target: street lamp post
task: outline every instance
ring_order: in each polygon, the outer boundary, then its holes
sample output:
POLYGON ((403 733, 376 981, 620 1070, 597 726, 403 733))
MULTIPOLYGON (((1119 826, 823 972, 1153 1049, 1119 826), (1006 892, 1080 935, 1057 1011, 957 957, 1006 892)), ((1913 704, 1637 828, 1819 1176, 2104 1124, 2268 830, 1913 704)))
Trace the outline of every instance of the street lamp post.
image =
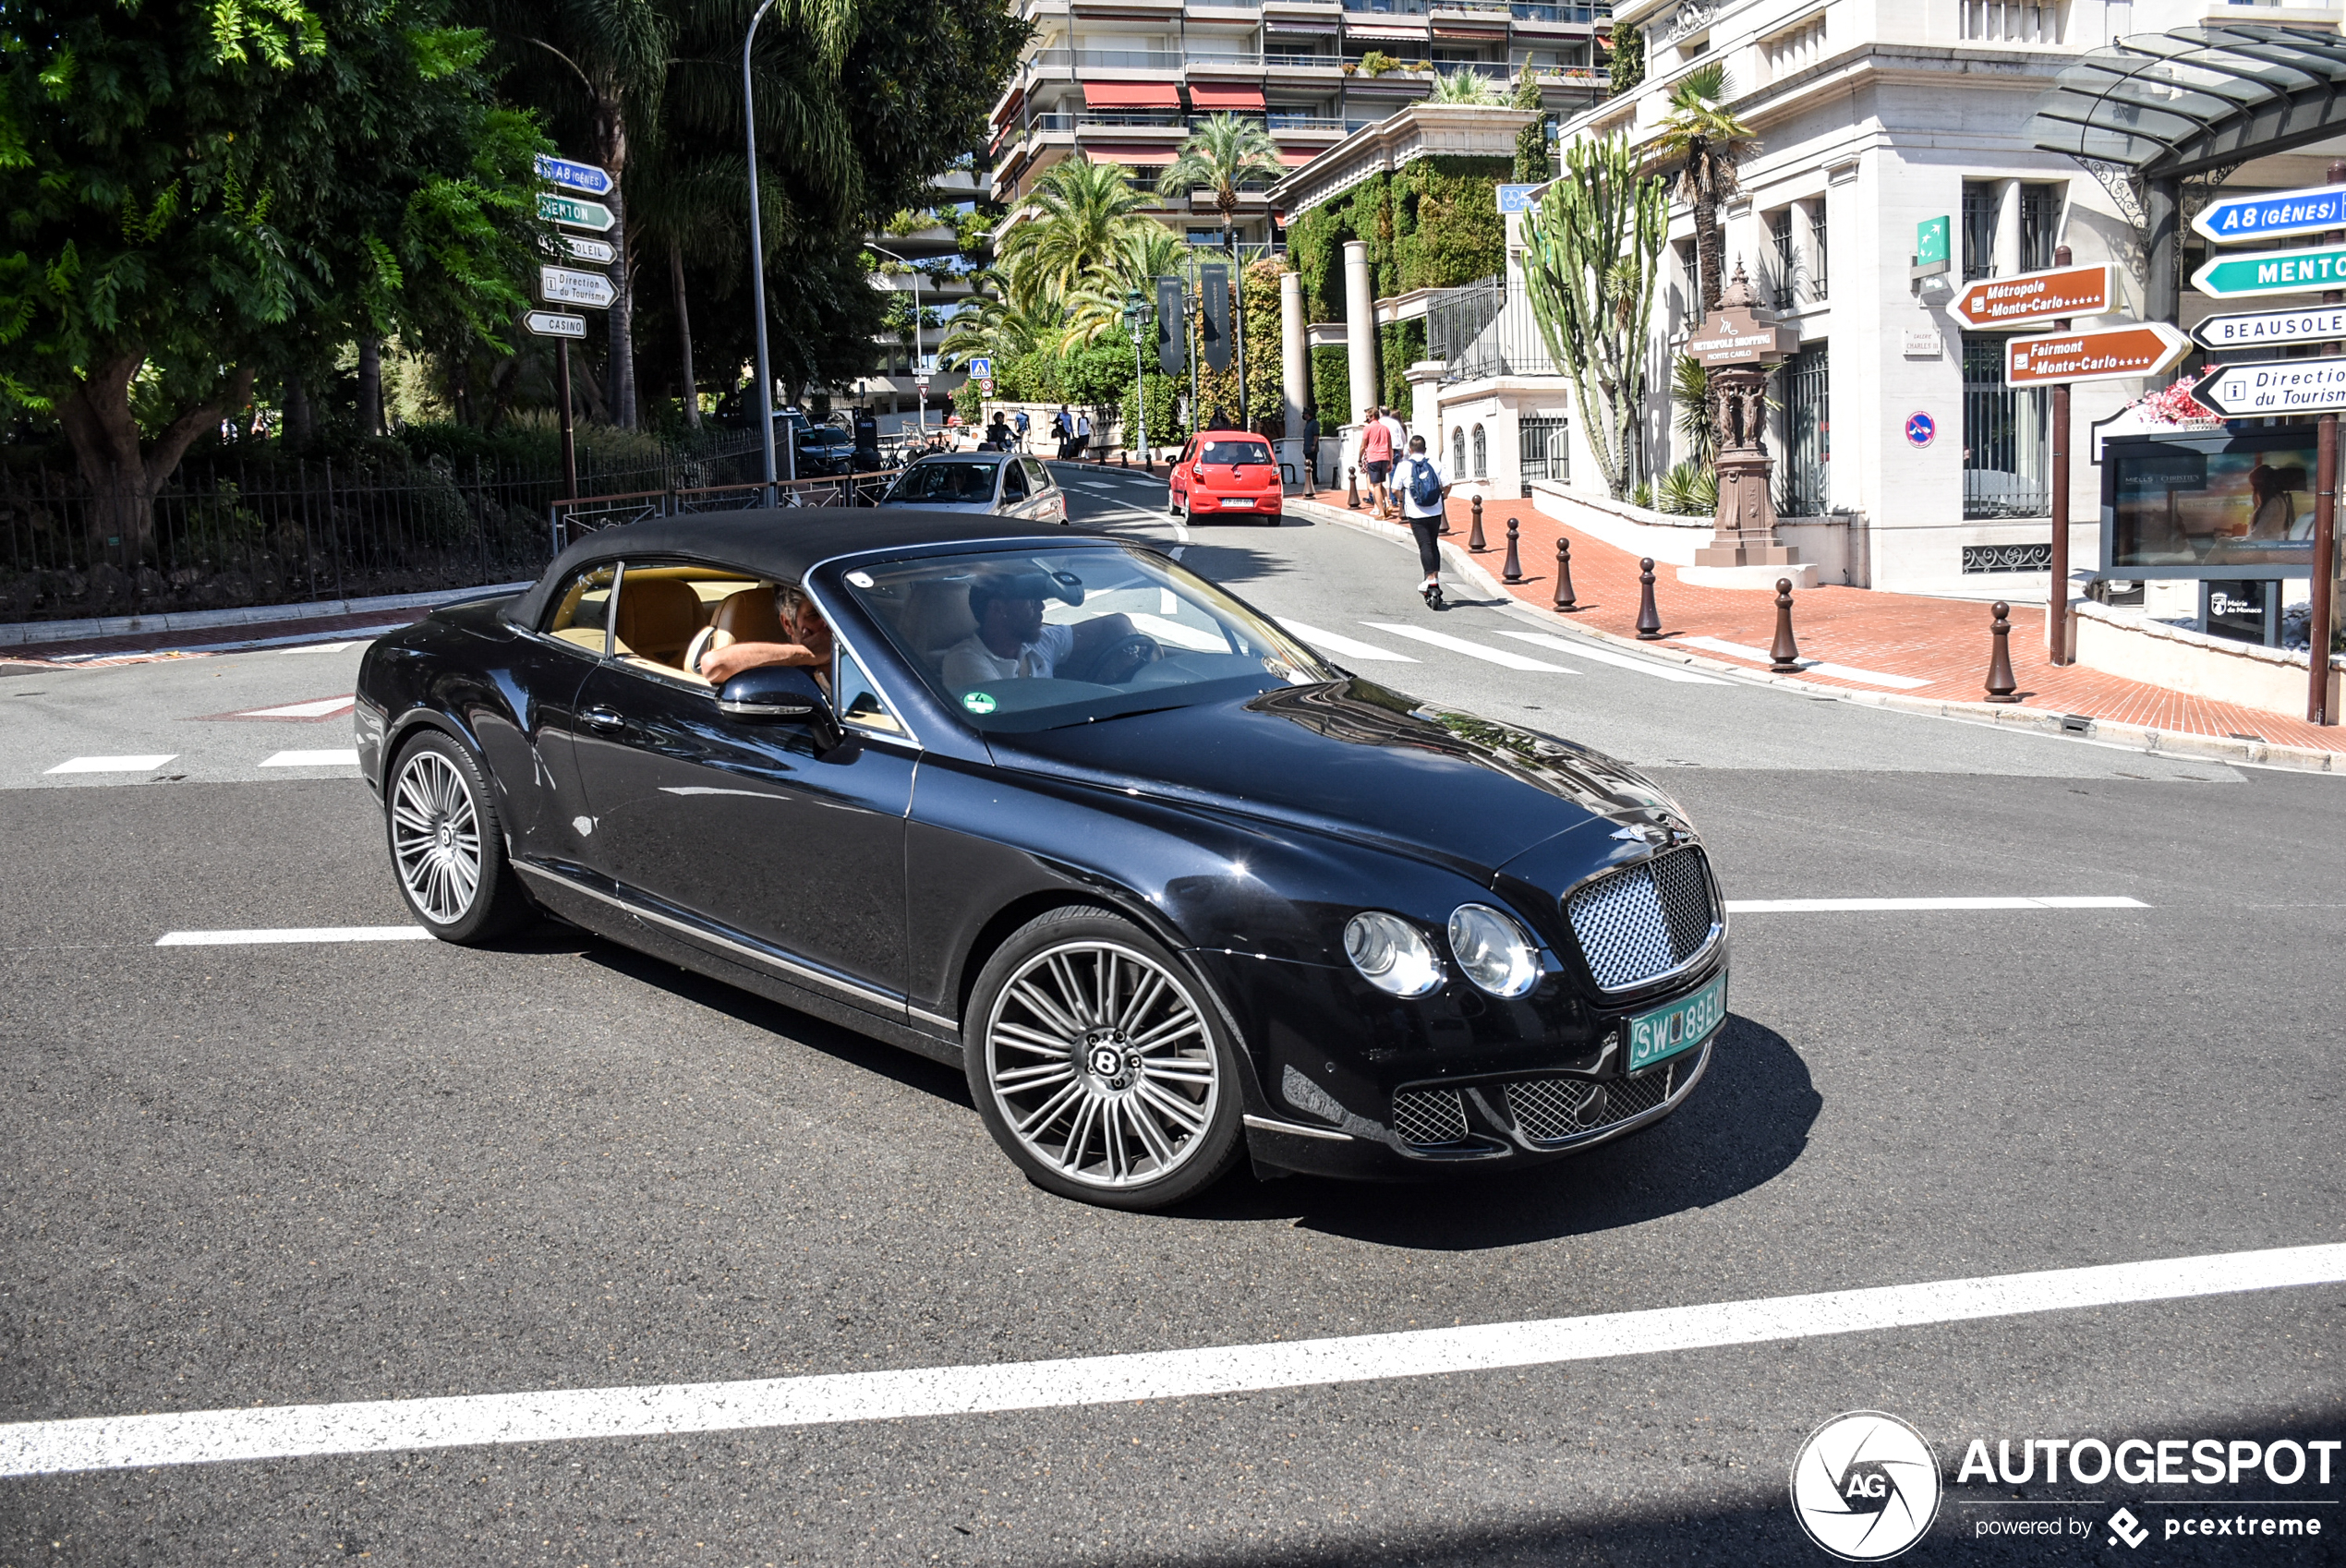
MULTIPOLYGON (((755 351, 762 452, 763 504, 771 507, 776 503, 777 464, 773 430, 772 384, 768 343, 760 204, 751 60, 752 42, 758 26, 776 0, 762 0, 746 30, 742 52, 742 76, 744 98, 755 335, 755 351)), ((794 447, 788 455, 794 478, 794 447)))
POLYGON ((916 426, 921 441, 925 440, 925 389, 922 375, 923 360, 922 334, 921 274, 918 269, 900 254, 884 247, 867 243, 867 248, 896 260, 906 267, 913 279, 913 368, 916 390, 916 426))
POLYGON ((1154 308, 1141 290, 1131 289, 1125 294, 1122 314, 1132 341, 1135 361, 1137 428, 1132 445, 1143 452, 1145 469, 1149 466, 1147 430, 1146 390, 1142 349, 1144 331, 1154 319, 1154 308))

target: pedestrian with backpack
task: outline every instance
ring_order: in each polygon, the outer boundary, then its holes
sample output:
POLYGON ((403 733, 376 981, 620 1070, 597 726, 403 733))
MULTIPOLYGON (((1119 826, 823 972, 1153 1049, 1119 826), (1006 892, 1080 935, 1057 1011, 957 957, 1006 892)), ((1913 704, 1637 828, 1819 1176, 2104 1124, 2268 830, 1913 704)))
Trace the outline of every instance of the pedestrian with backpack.
POLYGON ((1395 487, 1400 495, 1403 515, 1416 541, 1424 579, 1420 591, 1429 608, 1439 610, 1445 608, 1440 578, 1440 548, 1438 539, 1453 479, 1429 452, 1424 436, 1410 437, 1408 456, 1396 467, 1395 487))

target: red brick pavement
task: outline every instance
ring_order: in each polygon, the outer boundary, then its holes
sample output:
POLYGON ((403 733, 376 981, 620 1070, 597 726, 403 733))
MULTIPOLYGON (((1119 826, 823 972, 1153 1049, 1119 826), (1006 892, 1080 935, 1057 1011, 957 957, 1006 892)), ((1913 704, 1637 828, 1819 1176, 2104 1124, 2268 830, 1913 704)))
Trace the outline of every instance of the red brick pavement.
MULTIPOLYGON (((1796 594, 1795 630, 1802 657, 1926 681, 1905 694, 1922 699, 1984 701, 1991 613, 1988 605, 1822 585, 1796 594)), ((2207 700, 2077 666, 2054 667, 2046 654, 2043 608, 2012 607, 2010 653, 2022 706, 2182 733, 2255 738, 2270 743, 2346 753, 2346 731, 2266 711, 2207 700)), ((1578 530, 1566 530, 1526 501, 1485 503, 1486 553, 1476 558, 1496 578, 1503 572, 1508 519, 1519 521, 1518 546, 1524 581, 1510 590, 1527 602, 1551 608, 1557 539, 1568 533, 1578 621, 1612 634, 1635 638, 1639 596, 1638 559, 1578 530)), ((1655 592, 1666 645, 1688 635, 1709 636, 1763 649, 1772 641, 1776 618, 1772 592, 1698 587, 1677 582, 1675 567, 1657 564, 1655 592)), ((1454 498, 1448 505, 1455 546, 1467 548, 1471 503, 1454 498)), ((1800 678, 1821 685, 1878 692, 1885 688, 1808 670, 1800 678)), ((1687 654, 1757 669, 1765 667, 1691 645, 1687 654)), ((1344 510, 1347 492, 1331 489, 1311 499, 1344 510)))

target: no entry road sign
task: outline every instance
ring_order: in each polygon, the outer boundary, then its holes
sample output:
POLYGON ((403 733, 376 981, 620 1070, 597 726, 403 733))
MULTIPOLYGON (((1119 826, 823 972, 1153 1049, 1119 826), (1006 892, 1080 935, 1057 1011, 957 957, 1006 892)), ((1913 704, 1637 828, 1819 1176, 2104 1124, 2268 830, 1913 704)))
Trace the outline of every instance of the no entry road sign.
POLYGON ((595 196, 606 194, 614 187, 609 172, 599 166, 539 153, 535 159, 535 171, 539 177, 552 184, 595 196))
POLYGON ((2134 378, 2154 374, 2175 362, 2191 348, 2191 340, 2164 322, 2146 322, 2084 332, 2011 339, 2006 344, 2006 385, 2013 387, 2134 378))
POLYGON ((2346 187, 2333 186, 2227 198, 2213 201, 2192 220, 2193 228, 2212 241, 2226 244, 2318 232, 2329 229, 2346 229, 2346 187))
POLYGON ((610 208, 601 203, 554 192, 540 192, 538 202, 539 216, 563 225, 589 230, 599 233, 607 232, 614 226, 616 220, 610 208))
POLYGON ((526 327, 534 334, 557 338, 584 339, 587 323, 583 316, 550 311, 529 311, 525 318, 526 327))
POLYGON ((2306 292, 2346 285, 2346 247, 2327 247, 2309 249, 2256 253, 2210 259, 2193 275, 2192 286, 2205 296, 2226 297, 2306 292))
POLYGON ((1951 311, 1966 325, 1982 329, 2047 321, 2064 317, 2099 315, 2119 309, 2113 268, 2104 264, 2059 268, 2000 278, 1977 279, 1963 287, 1950 306, 1951 311))
POLYGON ((2193 395, 2205 405, 2228 417, 2325 412, 2346 409, 2346 356, 2279 361, 2222 368, 2194 388, 2193 395))
POLYGON ((608 309, 616 298, 615 291, 609 278, 603 274, 549 265, 539 267, 539 294, 544 302, 608 309))

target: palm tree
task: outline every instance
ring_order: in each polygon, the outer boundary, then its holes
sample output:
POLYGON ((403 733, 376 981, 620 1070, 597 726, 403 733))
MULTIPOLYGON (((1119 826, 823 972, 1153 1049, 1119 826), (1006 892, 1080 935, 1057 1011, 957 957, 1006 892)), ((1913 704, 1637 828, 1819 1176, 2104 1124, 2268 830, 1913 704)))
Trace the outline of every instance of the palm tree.
POLYGON ((941 361, 960 367, 973 357, 989 356, 1001 363, 1024 354, 1056 347, 1063 330, 1063 311, 1056 296, 1028 304, 1015 303, 997 271, 979 272, 974 280, 982 288, 990 285, 998 292, 980 295, 962 306, 953 316, 938 349, 941 361))
POLYGON ((1473 105, 1496 103, 1496 96, 1481 77, 1470 69, 1462 68, 1455 72, 1438 75, 1429 101, 1439 103, 1473 105))
POLYGON ((1759 146, 1756 132, 1724 105, 1729 90, 1723 64, 1713 62, 1687 73, 1669 87, 1669 105, 1651 154, 1680 167, 1677 195, 1692 206, 1696 232, 1699 286, 1705 315, 1717 308, 1724 280, 1717 210, 1737 189, 1737 159, 1759 146))
POLYGON ((1122 164, 1070 157, 1053 165, 1039 179, 998 232, 997 257, 1012 297, 1025 308, 1075 292, 1095 272, 1109 265, 1124 233, 1132 225, 1143 199, 1122 164))
POLYGON ((1121 329, 1125 295, 1135 291, 1153 298, 1155 278, 1180 273, 1186 265, 1189 248, 1184 240, 1163 223, 1150 219, 1138 219, 1121 234, 1107 263, 1064 300, 1067 322, 1063 340, 1070 346, 1093 343, 1104 332, 1121 329))
MULTIPOLYGON (((1226 247, 1231 258, 1234 283, 1238 277, 1235 216, 1240 201, 1240 187, 1252 182, 1274 183, 1287 172, 1264 124, 1227 113, 1212 115, 1184 142, 1157 182, 1157 195, 1166 201, 1182 201, 1193 189, 1208 188, 1222 218, 1226 247)), ((1243 309, 1233 312, 1237 324, 1240 416, 1242 427, 1247 417, 1243 309)))

